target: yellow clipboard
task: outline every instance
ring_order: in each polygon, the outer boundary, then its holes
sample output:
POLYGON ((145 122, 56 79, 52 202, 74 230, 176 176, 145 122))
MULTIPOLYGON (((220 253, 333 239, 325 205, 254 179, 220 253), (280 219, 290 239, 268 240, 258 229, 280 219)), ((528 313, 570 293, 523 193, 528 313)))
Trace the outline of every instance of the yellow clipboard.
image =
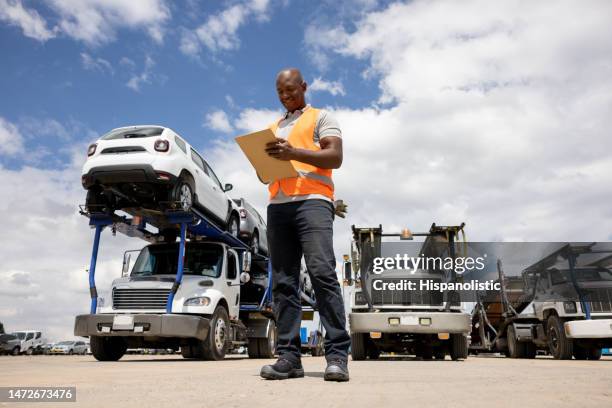
POLYGON ((234 138, 250 162, 257 172, 261 180, 267 184, 283 178, 297 177, 298 173, 290 161, 279 160, 268 155, 265 150, 267 143, 273 142, 277 139, 270 128, 234 138))

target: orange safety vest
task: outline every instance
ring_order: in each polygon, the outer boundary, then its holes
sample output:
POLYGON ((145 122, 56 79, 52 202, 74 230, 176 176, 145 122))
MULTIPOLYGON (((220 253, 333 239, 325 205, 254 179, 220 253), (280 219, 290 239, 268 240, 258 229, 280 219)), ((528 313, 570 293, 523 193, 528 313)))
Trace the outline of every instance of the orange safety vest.
MULTIPOLYGON (((319 194, 334 200, 334 185, 332 179, 332 170, 319 168, 312 165, 297 161, 291 160, 292 164, 299 173, 298 177, 285 178, 272 182, 269 186, 270 200, 277 195, 280 187, 285 196, 291 196, 313 194, 319 194)), ((310 107, 303 112, 296 122, 288 137, 288 141, 293 147, 317 151, 322 149, 314 143, 314 132, 320 110, 310 107)), ((275 134, 278 127, 278 120, 269 127, 275 134)))

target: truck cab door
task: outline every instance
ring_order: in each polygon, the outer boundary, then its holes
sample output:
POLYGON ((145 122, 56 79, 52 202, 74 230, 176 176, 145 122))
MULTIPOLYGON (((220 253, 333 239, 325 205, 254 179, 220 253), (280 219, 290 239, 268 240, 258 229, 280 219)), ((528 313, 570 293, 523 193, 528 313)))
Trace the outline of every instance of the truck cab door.
POLYGON ((227 287, 226 298, 229 310, 228 311, 230 319, 237 319, 239 314, 240 300, 239 259, 235 251, 231 249, 228 249, 227 260, 227 267, 225 277, 227 287))

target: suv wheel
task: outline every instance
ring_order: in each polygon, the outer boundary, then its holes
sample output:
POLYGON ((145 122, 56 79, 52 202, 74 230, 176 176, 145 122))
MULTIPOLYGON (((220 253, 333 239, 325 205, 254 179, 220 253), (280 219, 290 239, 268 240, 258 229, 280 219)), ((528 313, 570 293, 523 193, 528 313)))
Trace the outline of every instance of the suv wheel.
POLYGON ((228 223, 227 230, 231 235, 237 238, 239 238, 240 229, 239 226, 239 220, 236 214, 232 214, 228 223))
POLYGON ((179 181, 175 187, 174 196, 174 200, 178 205, 179 208, 184 211, 188 211, 192 208, 193 204, 193 197, 194 199, 193 191, 191 187, 187 182, 183 181, 179 181))
POLYGON ((253 254, 259 254, 260 252, 260 248, 258 232, 256 231, 254 231, 253 236, 251 240, 251 247, 253 254))

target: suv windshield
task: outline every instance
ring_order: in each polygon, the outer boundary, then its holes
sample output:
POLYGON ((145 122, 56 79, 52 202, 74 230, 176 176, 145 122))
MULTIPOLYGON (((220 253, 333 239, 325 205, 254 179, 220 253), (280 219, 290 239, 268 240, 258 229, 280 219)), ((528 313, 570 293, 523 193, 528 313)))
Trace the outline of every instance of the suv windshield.
MULTIPOLYGON (((131 272, 131 276, 146 276, 166 274, 176 275, 179 245, 178 243, 167 244, 151 245, 144 248, 140 253, 131 272)), ((184 274, 212 277, 219 277, 222 269, 223 253, 223 248, 219 245, 207 243, 188 243, 186 246, 186 252, 184 266, 184 274)))
POLYGON ((142 127, 140 128, 134 128, 122 129, 114 130, 104 135, 101 139, 104 140, 129 139, 132 138, 141 138, 161 135, 164 129, 160 127, 142 127))

